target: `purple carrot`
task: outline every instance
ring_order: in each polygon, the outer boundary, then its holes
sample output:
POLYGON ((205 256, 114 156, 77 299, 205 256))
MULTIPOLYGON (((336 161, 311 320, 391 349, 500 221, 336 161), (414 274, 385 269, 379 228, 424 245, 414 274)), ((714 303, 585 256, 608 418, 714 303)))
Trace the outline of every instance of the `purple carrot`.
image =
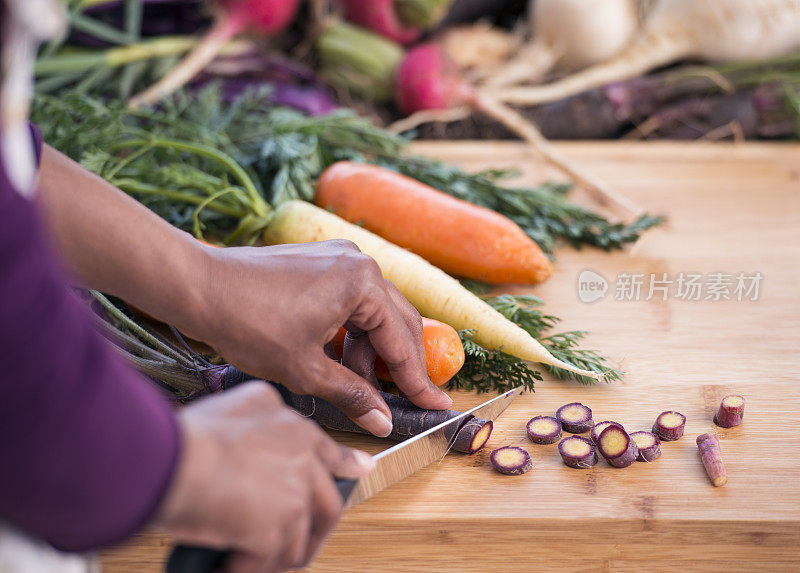
POLYGON ((638 456, 638 450, 635 443, 623 428, 617 425, 613 424, 606 427, 599 435, 597 446, 599 451, 611 466, 618 468, 624 468, 629 466, 635 462, 638 456))
POLYGON ((683 436, 686 421, 686 417, 681 413, 674 411, 665 411, 658 416, 653 426, 652 432, 664 441, 674 441, 683 436))
POLYGON ((560 421, 553 417, 549 416, 536 416, 529 421, 526 426, 528 437, 532 442, 543 445, 557 442, 562 437, 562 426, 560 421))
POLYGON ((600 434, 607 426, 612 425, 616 425, 623 429, 625 428, 620 424, 616 422, 612 421, 603 421, 595 424, 592 428, 590 433, 590 437, 593 442, 597 444, 600 434))
POLYGON ((714 418, 714 423, 718 426, 725 428, 730 428, 741 424, 744 413, 745 401, 743 396, 739 395, 728 395, 723 398, 717 413, 714 418))
POLYGON ((572 468, 579 469, 586 469, 593 466, 597 463, 598 458, 595 446, 590 440, 579 436, 571 436, 561 440, 558 447, 560 454, 565 465, 572 468))
POLYGON ((532 468, 532 462, 529 454, 522 448, 511 446, 507 446, 493 450, 490 455, 490 460, 493 467, 499 472, 508 475, 517 475, 524 474, 532 468))
POLYGON ((581 403, 575 402, 560 407, 556 413, 556 418, 561 422, 563 430, 570 433, 577 434, 583 433, 588 431, 593 427, 592 413, 591 409, 581 403))
POLYGON ((706 433, 697 437, 696 441, 701 457, 702 462, 709 478, 715 487, 719 487, 724 486, 727 482, 727 476, 725 467, 722 460, 718 437, 714 434, 706 433))
POLYGON ((661 456, 661 442, 657 435, 650 432, 642 431, 630 433, 630 437, 634 442, 638 450, 638 455, 637 460, 644 462, 651 462, 661 456))

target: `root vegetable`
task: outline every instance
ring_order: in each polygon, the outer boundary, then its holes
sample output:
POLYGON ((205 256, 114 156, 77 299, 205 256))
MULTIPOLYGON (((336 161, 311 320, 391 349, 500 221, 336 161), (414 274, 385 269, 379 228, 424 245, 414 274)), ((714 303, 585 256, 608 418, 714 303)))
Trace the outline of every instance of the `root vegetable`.
POLYGON ((529 454, 523 448, 507 446, 493 450, 490 455, 490 461, 494 468, 499 472, 508 475, 520 475, 525 473, 532 468, 532 461, 529 454))
MULTIPOLYGON (((381 396, 387 404, 392 415, 392 432, 387 438, 397 441, 402 441, 419 434, 460 414, 460 412, 449 410, 429 410, 421 409, 405 398, 381 392, 381 396)), ((343 413, 328 402, 312 396, 298 395, 291 392, 283 386, 276 385, 286 404, 298 411, 302 415, 312 419, 325 428, 342 431, 364 434, 369 433, 357 425, 343 413)), ((493 422, 472 416, 462 425, 454 424, 448 429, 451 433, 447 438, 452 440, 455 433, 453 449, 463 453, 471 454, 483 447, 491 434, 493 427, 493 422)))
POLYGON ((344 8, 345 16, 349 21, 369 29, 385 37, 401 44, 408 44, 418 39, 422 32, 421 28, 413 26, 407 26, 401 21, 395 8, 395 0, 339 0, 344 8))
POLYGON ((638 449, 633 439, 618 424, 611 424, 604 429, 599 435, 597 446, 600 452, 610 465, 617 468, 624 468, 629 466, 635 462, 638 456, 638 449))
POLYGON ((596 444, 598 443, 600 433, 609 425, 616 425, 624 430, 624 427, 616 422, 610 421, 603 421, 595 424, 592 428, 590 433, 590 437, 592 441, 596 444))
POLYGON ((560 99, 613 82, 639 76, 652 69, 686 58, 717 62, 764 59, 791 53, 800 47, 800 11, 795 0, 657 0, 638 36, 615 57, 549 84, 539 86, 515 88, 500 88, 492 93, 502 101, 520 105, 535 105, 560 99))
POLYGON ((482 300, 462 286, 459 282, 420 257, 401 248, 360 227, 347 222, 333 214, 304 201, 286 201, 278 208, 264 234, 265 242, 269 244, 302 243, 338 239, 350 240, 377 262, 385 278, 391 281, 423 316, 427 316, 448 324, 457 330, 475 329, 474 341, 491 350, 502 348, 504 352, 525 360, 548 364, 596 379, 602 379, 604 375, 575 367, 552 356, 548 350, 521 328, 508 320, 482 300))
POLYGON ((721 455, 721 451, 718 438, 715 434, 706 433, 697 437, 696 441, 706 473, 715 487, 719 487, 724 486, 727 482, 726 470, 721 455))
POLYGON ((556 418, 559 420, 564 431, 575 434, 580 434, 589 431, 594 424, 592 418, 592 413, 591 409, 584 405, 576 402, 564 405, 559 408, 556 413, 556 418))
POLYGON ((546 416, 536 416, 529 421, 526 426, 528 436, 531 441, 538 444, 551 444, 556 442, 562 437, 562 426, 560 421, 554 417, 546 416))
POLYGON ((714 423, 718 426, 725 428, 730 428, 741 424, 743 418, 745 402, 744 397, 740 395, 727 395, 722 400, 719 409, 714 418, 714 423))
POLYGON ((431 43, 417 45, 407 53, 397 72, 396 98, 398 106, 403 113, 413 115, 392 125, 389 129, 398 132, 406 131, 426 122, 443 118, 436 110, 450 110, 461 107, 481 111, 501 123, 528 143, 549 163, 570 177, 592 194, 603 205, 613 204, 630 213, 639 213, 640 209, 601 182, 583 172, 553 149, 535 126, 519 113, 501 102, 497 98, 477 89, 460 77, 457 67, 446 55, 439 45, 431 43))
POLYGON ((665 441, 674 441, 683 436, 686 421, 686 417, 678 412, 672 411, 665 411, 658 416, 653 426, 652 432, 665 441))
POLYGON ((484 447, 491 435, 493 428, 493 422, 474 417, 461 427, 456 436, 452 448, 456 451, 467 454, 472 454, 478 451, 484 447))
POLYGON ((493 211, 456 198, 384 167, 341 160, 326 169, 319 178, 315 203, 352 223, 356 223, 397 245, 410 250, 450 274, 491 284, 519 283, 534 284, 546 280, 552 273, 552 265, 540 248, 517 224, 493 211))
POLYGON ((606 0, 599 2, 592 0, 536 0, 530 4, 529 16, 532 20, 532 41, 521 49, 518 55, 492 75, 486 83, 487 86, 498 87, 518 83, 535 83, 554 67, 570 70, 577 69, 604 61, 614 56, 626 46, 634 36, 638 27, 636 7, 632 0, 606 0))
POLYGON ((273 35, 285 29, 297 15, 299 0, 218 0, 218 13, 215 24, 207 34, 179 64, 160 80, 143 92, 130 99, 128 103, 132 107, 155 104, 162 98, 175 92, 194 78, 219 53, 226 43, 239 34, 247 30, 251 30, 266 35, 273 35))
MULTIPOLYGON (((465 359, 465 354, 462 342, 457 332, 450 326, 439 321, 423 317, 422 321, 427 371, 429 377, 435 385, 440 386, 448 382, 463 366, 465 359)), ((385 363, 381 358, 377 356, 375 366, 375 373, 378 379, 386 381, 392 381, 391 375, 385 363)), ((342 357, 346 330, 342 327, 331 342, 338 357, 342 357)))
POLYGON ((572 468, 579 469, 587 469, 597 464, 598 458, 595 446, 590 440, 579 436, 571 436, 561 440, 558 446, 560 454, 565 465, 572 468))
POLYGON ((661 443, 659 438, 653 433, 644 431, 638 431, 630 434, 630 438, 634 441, 638 450, 638 455, 637 460, 644 462, 651 462, 661 456, 661 443))

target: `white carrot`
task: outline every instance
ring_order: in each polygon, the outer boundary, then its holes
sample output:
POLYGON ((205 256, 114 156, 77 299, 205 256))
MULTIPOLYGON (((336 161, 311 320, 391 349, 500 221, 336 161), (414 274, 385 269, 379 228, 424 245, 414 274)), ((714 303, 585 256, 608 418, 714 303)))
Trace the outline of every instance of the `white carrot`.
POLYGON ((797 0, 658 0, 646 20, 641 33, 616 57, 549 84, 539 86, 496 89, 493 94, 503 102, 521 105, 534 105, 559 100, 596 87, 638 76, 652 69, 686 58, 693 58, 714 62, 766 59, 790 53, 800 48, 800 7, 797 0))
POLYGON ((352 224, 327 211, 303 201, 290 201, 282 204, 274 213, 273 218, 264 234, 265 241, 270 244, 314 242, 335 239, 346 239, 355 243, 363 252, 376 260, 384 276, 394 284, 422 315, 444 322, 459 330, 474 329, 476 342, 489 349, 498 349, 522 359, 551 365, 597 379, 603 375, 578 368, 555 358, 539 342, 461 285, 458 281, 420 257, 401 248, 362 228, 352 224))
POLYGON ((491 75, 485 82, 486 86, 496 87, 514 84, 534 83, 555 67, 564 70, 575 70, 604 61, 616 55, 632 40, 638 28, 638 19, 634 0, 544 0, 531 0, 528 17, 531 22, 532 41, 524 46, 514 58, 491 75))

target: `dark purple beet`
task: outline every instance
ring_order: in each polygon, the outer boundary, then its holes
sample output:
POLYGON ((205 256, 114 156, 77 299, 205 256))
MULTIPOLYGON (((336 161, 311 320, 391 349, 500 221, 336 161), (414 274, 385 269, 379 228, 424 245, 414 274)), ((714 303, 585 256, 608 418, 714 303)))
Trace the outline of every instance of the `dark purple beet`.
POLYGON ((614 424, 608 426, 600 432, 597 444, 597 448, 610 465, 617 468, 624 468, 633 464, 636 460, 638 456, 638 450, 636 445, 624 429, 619 426, 614 424))
POLYGON ((526 428, 529 439, 533 442, 542 445, 551 444, 556 442, 562 437, 562 428, 561 423, 558 419, 548 416, 536 416, 527 423, 526 428))
POLYGON ((587 469, 597 464, 598 458, 595 446, 591 440, 578 436, 570 436, 563 439, 559 444, 559 452, 565 465, 572 468, 579 469, 587 469))
POLYGON ((636 445, 638 450, 637 460, 644 462, 651 462, 661 456, 661 443, 659 437, 650 432, 640 431, 630 433, 630 437, 636 445))

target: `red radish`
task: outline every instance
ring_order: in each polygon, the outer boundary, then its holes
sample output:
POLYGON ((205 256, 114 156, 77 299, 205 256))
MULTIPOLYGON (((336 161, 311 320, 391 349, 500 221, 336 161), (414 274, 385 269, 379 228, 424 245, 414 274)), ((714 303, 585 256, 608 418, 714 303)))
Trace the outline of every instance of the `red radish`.
POLYGON ((381 35, 402 44, 408 44, 418 39, 422 32, 419 28, 405 26, 400 20, 396 11, 394 0, 339 0, 344 7, 346 19, 361 26, 368 28, 381 35))
POLYGON ((242 32, 251 31, 266 35, 272 35, 280 32, 286 28, 296 16, 300 0, 219 0, 217 3, 218 11, 215 24, 200 43, 174 68, 165 76, 141 93, 131 98, 128 103, 132 107, 154 104, 164 97, 179 89, 191 80, 208 64, 213 60, 227 42, 242 32))
POLYGON ((401 111, 410 116, 393 124, 390 129, 396 132, 406 131, 426 122, 454 118, 447 114, 443 114, 441 110, 459 111, 459 107, 471 108, 482 112, 504 125, 534 147, 547 162, 559 169, 593 194, 601 204, 607 204, 609 199, 630 213, 640 213, 639 209, 602 183, 587 175, 572 165, 552 148, 536 127, 516 111, 476 88, 460 76, 456 65, 447 56, 439 45, 432 43, 423 43, 411 49, 398 68, 396 83, 396 102, 401 111))

